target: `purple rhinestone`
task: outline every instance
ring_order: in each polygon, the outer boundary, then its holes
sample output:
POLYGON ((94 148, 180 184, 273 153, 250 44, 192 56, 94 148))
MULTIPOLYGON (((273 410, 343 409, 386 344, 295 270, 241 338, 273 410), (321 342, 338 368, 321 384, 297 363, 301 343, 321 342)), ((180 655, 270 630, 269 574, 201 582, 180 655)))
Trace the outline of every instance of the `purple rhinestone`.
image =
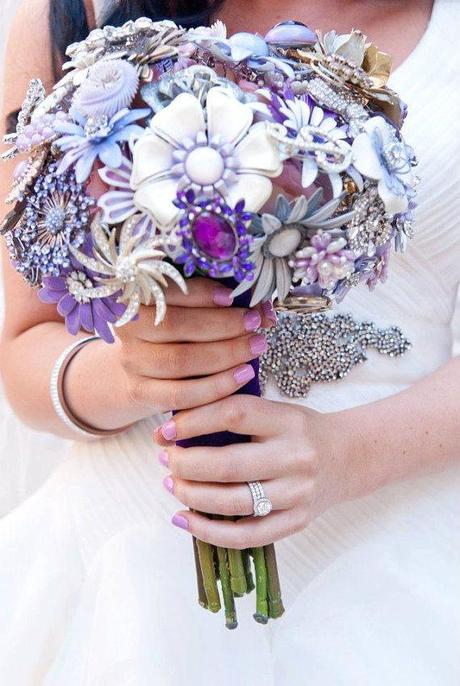
POLYGON ((271 29, 265 36, 265 41, 270 44, 286 47, 301 47, 305 45, 314 44, 317 39, 316 33, 307 26, 300 22, 290 20, 278 24, 271 29))
POLYGON ((214 214, 201 214, 195 221, 192 229, 195 241, 200 250, 210 257, 220 260, 230 259, 233 256, 237 248, 237 240, 232 226, 224 218, 214 214))

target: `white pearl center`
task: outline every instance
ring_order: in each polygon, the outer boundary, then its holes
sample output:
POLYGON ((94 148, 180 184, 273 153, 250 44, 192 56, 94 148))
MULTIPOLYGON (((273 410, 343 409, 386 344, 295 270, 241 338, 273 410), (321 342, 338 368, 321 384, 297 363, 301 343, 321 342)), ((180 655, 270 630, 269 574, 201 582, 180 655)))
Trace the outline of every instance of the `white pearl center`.
POLYGON ((192 182, 202 186, 212 185, 218 182, 222 177, 225 167, 224 160, 218 151, 210 147, 199 147, 192 151, 188 156, 185 164, 185 168, 187 175, 192 182))
POLYGON ((283 257, 287 256, 295 251, 299 245, 301 240, 301 234, 299 230, 295 228, 289 228, 275 235, 271 240, 269 244, 269 249, 271 254, 276 257, 283 257))

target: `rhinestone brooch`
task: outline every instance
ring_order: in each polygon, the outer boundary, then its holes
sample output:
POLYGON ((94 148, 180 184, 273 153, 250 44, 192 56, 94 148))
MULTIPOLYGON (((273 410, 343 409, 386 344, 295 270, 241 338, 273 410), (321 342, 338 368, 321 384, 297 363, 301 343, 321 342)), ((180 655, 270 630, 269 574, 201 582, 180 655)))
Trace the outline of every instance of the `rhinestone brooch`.
POLYGON ((320 314, 298 315, 282 312, 279 316, 278 327, 267 334, 269 347, 267 352, 261 359, 260 379, 263 388, 270 378, 274 379, 282 393, 291 398, 306 398, 313 383, 335 381, 345 378, 355 366, 367 360, 367 349, 372 348, 392 358, 401 356, 412 347, 399 328, 395 326, 385 329, 379 329, 374 322, 356 322, 350 314, 320 314))

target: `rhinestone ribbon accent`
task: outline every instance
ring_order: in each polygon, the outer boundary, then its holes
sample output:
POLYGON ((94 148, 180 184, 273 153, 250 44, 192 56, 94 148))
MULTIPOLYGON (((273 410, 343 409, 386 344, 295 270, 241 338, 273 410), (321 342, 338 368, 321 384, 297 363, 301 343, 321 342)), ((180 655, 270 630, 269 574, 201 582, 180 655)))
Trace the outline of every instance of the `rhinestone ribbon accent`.
POLYGON ((306 398, 313 383, 334 381, 345 378, 355 366, 367 360, 367 349, 372 348, 392 358, 401 356, 409 350, 412 346, 398 327, 394 326, 387 329, 379 329, 374 322, 356 322, 350 314, 323 314, 295 315, 291 313, 280 313, 278 326, 267 334, 269 349, 261 359, 260 380, 263 388, 266 384, 269 378, 273 378, 284 395, 293 398, 306 398))

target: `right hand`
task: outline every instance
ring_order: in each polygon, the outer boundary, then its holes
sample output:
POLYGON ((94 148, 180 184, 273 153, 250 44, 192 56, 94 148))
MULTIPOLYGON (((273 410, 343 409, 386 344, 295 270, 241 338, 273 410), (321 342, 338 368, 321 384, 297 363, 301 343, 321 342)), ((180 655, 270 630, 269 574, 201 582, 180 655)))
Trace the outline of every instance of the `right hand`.
POLYGON ((117 330, 116 355, 125 377, 128 396, 136 408, 145 416, 158 412, 189 409, 213 402, 231 395, 254 377, 253 369, 248 363, 262 354, 266 348, 266 337, 255 332, 262 327, 268 328, 274 325, 275 319, 270 304, 251 309, 231 307, 231 292, 210 279, 195 278, 188 280, 188 295, 184 295, 175 284, 167 289, 167 314, 161 325, 155 326, 153 307, 142 307, 138 319, 117 330))

